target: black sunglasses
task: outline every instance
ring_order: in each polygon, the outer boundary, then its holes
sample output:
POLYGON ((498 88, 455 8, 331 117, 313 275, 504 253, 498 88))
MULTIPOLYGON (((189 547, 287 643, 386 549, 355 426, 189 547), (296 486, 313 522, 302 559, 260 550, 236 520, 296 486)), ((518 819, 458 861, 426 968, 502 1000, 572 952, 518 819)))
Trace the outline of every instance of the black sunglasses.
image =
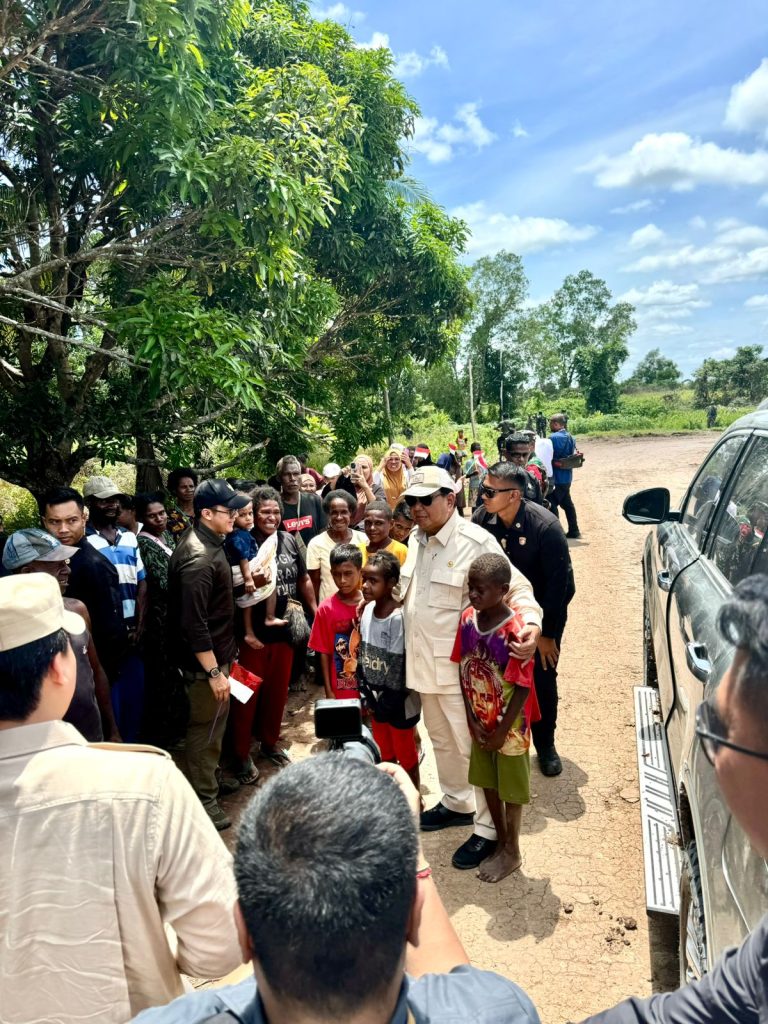
POLYGON ((422 505, 424 507, 430 507, 435 497, 444 496, 445 492, 443 490, 439 490, 431 494, 421 497, 404 495, 404 499, 409 508, 413 508, 417 503, 422 505))
POLYGON ((499 494, 514 491, 520 491, 521 487, 501 488, 492 488, 482 483, 480 490, 481 496, 486 495, 491 499, 499 494))
POLYGON ((711 701, 703 701, 697 708, 695 716, 695 731, 701 742, 702 749, 708 761, 713 765, 716 756, 720 747, 726 747, 735 751, 764 760, 768 760, 768 753, 760 752, 733 743, 725 739, 722 734, 725 730, 725 726, 711 701))

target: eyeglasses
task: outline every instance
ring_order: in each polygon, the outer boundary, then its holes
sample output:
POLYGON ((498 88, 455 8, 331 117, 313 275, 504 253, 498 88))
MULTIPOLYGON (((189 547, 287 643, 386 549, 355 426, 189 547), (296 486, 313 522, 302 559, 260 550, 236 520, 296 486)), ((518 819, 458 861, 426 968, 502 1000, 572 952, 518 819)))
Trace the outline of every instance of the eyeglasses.
POLYGON ((703 701, 697 708, 695 718, 695 731, 701 742, 702 749, 708 761, 713 765, 720 747, 725 747, 747 755, 768 761, 768 753, 756 751, 733 743, 725 739, 722 734, 725 727, 714 705, 709 701, 703 701))
POLYGON ((506 454, 507 459, 514 460, 528 460, 530 453, 528 452, 515 452, 507 450, 505 454, 506 454))
POLYGON ((520 487, 506 488, 493 488, 483 484, 480 488, 481 496, 486 496, 492 499, 493 498, 502 493, 508 493, 514 491, 520 491, 520 487))
POLYGON ((221 514, 225 514, 232 519, 236 518, 240 510, 212 507, 211 511, 221 514))

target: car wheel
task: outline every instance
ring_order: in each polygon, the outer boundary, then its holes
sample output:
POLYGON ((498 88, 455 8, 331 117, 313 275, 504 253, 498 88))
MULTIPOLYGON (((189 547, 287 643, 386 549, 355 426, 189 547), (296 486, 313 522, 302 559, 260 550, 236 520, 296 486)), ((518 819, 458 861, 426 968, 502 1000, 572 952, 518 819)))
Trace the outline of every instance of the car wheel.
POLYGON ((647 596, 644 596, 643 607, 643 686, 656 688, 658 684, 657 670, 653 642, 653 638, 650 617, 648 610, 647 596))
POLYGON ((706 933, 701 884, 696 843, 691 841, 683 854, 680 887, 679 949, 680 980, 681 986, 700 979, 708 970, 706 933))

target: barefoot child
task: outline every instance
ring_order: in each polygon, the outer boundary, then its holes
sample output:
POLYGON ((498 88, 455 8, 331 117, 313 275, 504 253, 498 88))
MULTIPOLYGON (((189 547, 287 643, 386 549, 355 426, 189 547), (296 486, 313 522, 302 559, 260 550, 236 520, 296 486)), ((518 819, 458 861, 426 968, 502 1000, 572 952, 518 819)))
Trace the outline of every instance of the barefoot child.
POLYGON ((363 704, 372 714, 372 733, 385 761, 398 763, 406 770, 418 790, 420 784, 415 727, 419 719, 421 703, 419 694, 406 688, 404 634, 402 610, 391 594, 400 577, 400 563, 397 556, 385 550, 370 555, 362 571, 364 606, 360 622, 360 645, 357 663, 357 678, 363 704))
POLYGON ((358 605, 361 599, 361 572, 363 557, 361 549, 355 544, 341 544, 335 546, 330 552, 330 572, 338 591, 322 601, 318 607, 309 639, 309 647, 320 654, 322 674, 326 697, 342 699, 359 697, 356 673, 356 657, 360 637, 355 625, 358 615, 358 605))
MULTIPOLYGON (((252 563, 258 553, 258 545, 251 533, 254 523, 253 503, 249 503, 237 512, 233 532, 227 536, 225 544, 227 556, 232 568, 235 599, 254 594, 257 588, 252 573, 252 563)), ((242 609, 244 626, 244 640, 251 648, 260 649, 265 645, 253 634, 252 621, 252 604, 245 604, 238 600, 238 606, 242 609)), ((265 626, 281 626, 287 624, 286 620, 275 618, 277 594, 275 589, 266 599, 265 626)))
POLYGON ((462 615, 452 657, 460 666, 460 680, 472 742, 468 781, 483 788, 498 836, 497 852, 480 865, 477 877, 488 882, 496 882, 518 869, 522 862, 519 844, 522 805, 530 802, 530 771, 529 752, 532 722, 540 718, 533 682, 533 661, 522 664, 510 654, 508 643, 515 640, 524 623, 520 616, 503 602, 511 579, 510 563, 504 555, 486 554, 473 561, 468 572, 469 598, 471 605, 462 615))

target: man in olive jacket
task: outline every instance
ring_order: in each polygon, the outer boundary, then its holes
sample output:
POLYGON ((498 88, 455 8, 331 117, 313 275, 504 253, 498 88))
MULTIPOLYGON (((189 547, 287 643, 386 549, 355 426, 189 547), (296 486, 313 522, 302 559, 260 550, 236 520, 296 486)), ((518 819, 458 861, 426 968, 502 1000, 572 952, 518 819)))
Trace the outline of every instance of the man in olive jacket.
POLYGON ((217 800, 219 790, 216 774, 228 712, 230 690, 228 672, 237 650, 234 628, 234 604, 231 569, 224 550, 225 537, 232 531, 237 510, 248 504, 251 499, 237 493, 225 480, 207 480, 197 486, 194 497, 195 526, 183 533, 171 558, 169 572, 168 613, 170 636, 178 665, 184 676, 189 700, 189 718, 186 737, 187 774, 193 787, 217 829, 224 830, 231 824, 217 800))

